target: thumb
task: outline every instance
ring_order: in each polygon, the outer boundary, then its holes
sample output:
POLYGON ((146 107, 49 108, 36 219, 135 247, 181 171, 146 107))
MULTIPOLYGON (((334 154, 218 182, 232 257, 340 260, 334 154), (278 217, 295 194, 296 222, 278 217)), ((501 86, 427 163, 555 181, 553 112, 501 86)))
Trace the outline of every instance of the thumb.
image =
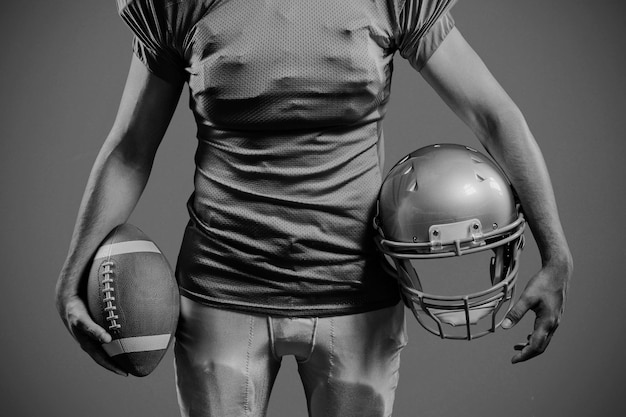
POLYGON ((530 304, 526 302, 525 298, 520 298, 513 307, 507 314, 501 325, 502 329, 509 329, 516 325, 527 312, 530 308, 530 304))

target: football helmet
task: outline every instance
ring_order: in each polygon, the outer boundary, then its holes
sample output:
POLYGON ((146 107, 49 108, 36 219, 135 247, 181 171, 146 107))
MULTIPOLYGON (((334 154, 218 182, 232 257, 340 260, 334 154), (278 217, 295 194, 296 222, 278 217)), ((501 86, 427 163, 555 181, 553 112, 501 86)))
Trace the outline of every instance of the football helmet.
MULTIPOLYGON (((441 338, 470 340, 494 332, 511 306, 519 265, 519 259, 524 243, 525 220, 508 179, 495 162, 483 154, 469 147, 453 144, 438 144, 421 148, 402 158, 390 171, 382 183, 378 199, 378 211, 374 220, 377 246, 384 255, 386 269, 398 280, 404 302, 425 329, 441 338), (436 259, 468 255, 487 250, 493 250, 490 268, 491 286, 463 295, 437 295, 426 291, 414 266, 419 259, 436 259)), ((437 271, 438 279, 444 275, 445 271, 437 271)))

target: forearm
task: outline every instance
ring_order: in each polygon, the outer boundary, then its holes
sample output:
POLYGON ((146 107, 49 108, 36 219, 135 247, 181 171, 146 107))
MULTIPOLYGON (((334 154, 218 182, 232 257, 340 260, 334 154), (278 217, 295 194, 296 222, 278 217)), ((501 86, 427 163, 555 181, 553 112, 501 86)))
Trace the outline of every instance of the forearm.
POLYGON ((557 205, 552 185, 546 164, 541 151, 519 109, 512 102, 498 110, 481 118, 482 122, 474 127, 474 131, 481 142, 506 173, 517 193, 541 255, 543 265, 556 264, 571 268, 572 264, 571 256, 559 217, 557 205))
POLYGON ((76 294, 80 283, 80 279, 94 252, 105 237, 114 227, 126 221, 134 208, 147 182, 152 164, 152 158, 137 158, 133 156, 133 151, 116 139, 106 141, 95 162, 87 184, 79 210, 70 245, 69 252, 60 275, 57 287, 57 292, 68 292, 76 294))
POLYGON ((518 194, 524 211, 541 253, 543 265, 559 262, 571 269, 571 257, 559 218, 553 189, 543 156, 520 110, 492 75, 478 56, 463 38, 457 30, 453 30, 427 63, 421 74, 459 117, 467 124, 487 150, 504 170, 518 194))

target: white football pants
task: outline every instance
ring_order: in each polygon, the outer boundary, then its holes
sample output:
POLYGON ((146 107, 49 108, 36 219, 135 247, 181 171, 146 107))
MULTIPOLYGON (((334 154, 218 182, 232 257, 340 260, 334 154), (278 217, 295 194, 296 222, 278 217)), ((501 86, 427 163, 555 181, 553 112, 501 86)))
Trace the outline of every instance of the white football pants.
POLYGON ((379 417, 391 415, 398 378, 401 351, 406 343, 404 304, 365 313, 333 317, 309 318, 285 318, 248 314, 211 308, 181 296, 181 314, 175 347, 176 381, 181 412, 184 417, 258 417, 265 416, 271 390, 284 355, 295 355, 306 398, 310 417, 379 417))

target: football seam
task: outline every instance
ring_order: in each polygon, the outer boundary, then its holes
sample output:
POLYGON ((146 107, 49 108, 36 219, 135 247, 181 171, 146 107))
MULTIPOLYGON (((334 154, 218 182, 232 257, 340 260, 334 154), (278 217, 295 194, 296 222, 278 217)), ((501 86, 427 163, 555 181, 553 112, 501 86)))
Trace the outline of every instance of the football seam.
POLYGON ((116 299, 114 295, 115 288, 114 285, 114 272, 113 270, 114 262, 107 258, 107 261, 103 262, 101 266, 105 269, 102 273, 103 278, 101 282, 103 286, 102 290, 104 307, 105 319, 109 324, 109 330, 118 331, 121 329, 121 325, 118 321, 119 317, 116 313, 117 307, 114 303, 116 299))

